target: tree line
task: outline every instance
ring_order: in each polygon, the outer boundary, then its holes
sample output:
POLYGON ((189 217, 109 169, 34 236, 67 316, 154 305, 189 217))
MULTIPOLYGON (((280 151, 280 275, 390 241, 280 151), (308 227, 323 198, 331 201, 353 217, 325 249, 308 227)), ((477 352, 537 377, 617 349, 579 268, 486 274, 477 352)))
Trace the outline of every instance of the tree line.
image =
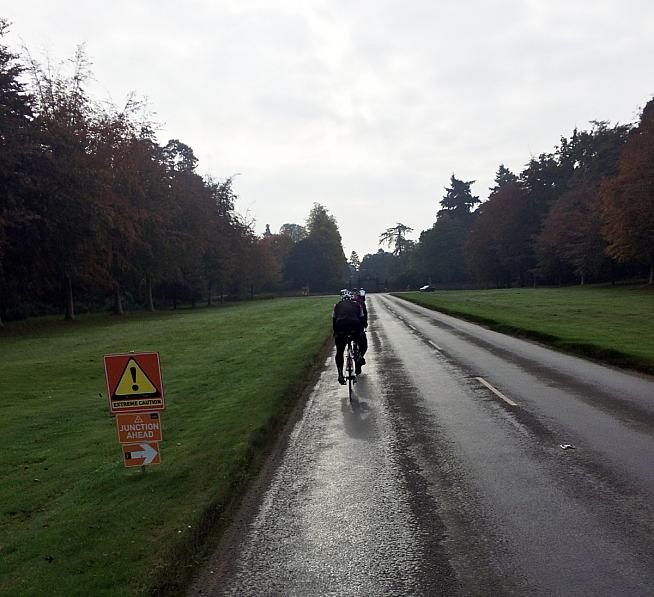
POLYGON ((131 96, 122 107, 92 99, 87 90, 92 72, 82 47, 64 69, 42 64, 27 54, 21 59, 2 44, 9 25, 0 18, 0 321, 62 310, 67 319, 74 319, 76 311, 109 307, 121 314, 125 305, 149 308, 244 297, 290 290, 333 291, 343 286, 364 286, 371 290, 414 288, 427 283, 452 287, 582 283, 654 276, 654 99, 648 103, 634 126, 593 122, 591 128, 562 138, 554 150, 531 159, 518 175, 500 164, 488 200, 482 203, 471 189, 473 182, 452 176, 430 228, 422 231, 417 242, 407 239, 413 230, 401 222, 382 232, 379 242, 389 248, 360 258, 354 251, 346 261, 336 220, 323 205, 314 204, 304 225, 287 222, 278 231, 255 235, 252 221, 236 212, 232 177, 200 176, 194 149, 176 138, 161 145, 144 104, 131 96))
POLYGON ((488 200, 482 203, 471 191, 472 183, 452 176, 432 227, 422 232, 417 243, 406 239, 412 229, 401 222, 380 234, 380 244, 387 244, 393 251, 365 255, 356 269, 357 279, 383 287, 396 288, 415 287, 427 283, 453 287, 475 284, 485 287, 505 287, 544 284, 563 284, 612 281, 646 277, 651 285, 654 281, 654 99, 643 110, 636 125, 611 125, 607 122, 593 121, 589 130, 574 130, 570 137, 563 137, 553 151, 531 159, 518 175, 499 165, 488 200))
MULTIPOLYGON (((191 147, 176 138, 160 145, 143 104, 131 96, 122 107, 96 101, 86 91, 92 72, 82 47, 63 69, 41 64, 28 55, 22 59, 0 43, 0 290, 0 321, 62 310, 66 319, 74 319, 76 310, 102 307, 109 302, 116 313, 123 313, 124 303, 153 310, 157 304, 175 306, 204 299, 210 304, 215 298, 253 296, 255 292, 307 285, 319 290, 339 286, 346 263, 336 222, 323 206, 315 203, 305 226, 286 223, 277 234, 255 235, 251 222, 236 212, 232 177, 217 179, 197 173, 198 161, 191 147)), ((0 19, 0 42, 8 32, 8 23, 0 19)))

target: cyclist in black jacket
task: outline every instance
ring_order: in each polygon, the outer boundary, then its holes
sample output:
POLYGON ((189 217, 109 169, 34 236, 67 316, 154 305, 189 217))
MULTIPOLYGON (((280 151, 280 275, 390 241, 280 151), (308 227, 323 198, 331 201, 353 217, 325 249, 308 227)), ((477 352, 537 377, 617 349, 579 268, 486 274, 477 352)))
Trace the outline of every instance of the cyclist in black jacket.
POLYGON ((361 305, 363 311, 364 321, 363 319, 364 329, 368 327, 368 316, 367 307, 365 301, 365 290, 362 295, 359 289, 354 288, 351 292, 353 299, 361 305))
POLYGON ((366 322, 362 306, 359 302, 354 300, 351 294, 346 291, 341 293, 342 298, 340 302, 336 303, 333 310, 333 330, 337 352, 335 357, 339 383, 343 385, 346 383, 343 373, 344 357, 344 351, 347 344, 347 335, 350 334, 359 347, 359 361, 355 365, 355 373, 360 375, 362 366, 365 362, 363 357, 367 349, 367 340, 364 330, 366 322))

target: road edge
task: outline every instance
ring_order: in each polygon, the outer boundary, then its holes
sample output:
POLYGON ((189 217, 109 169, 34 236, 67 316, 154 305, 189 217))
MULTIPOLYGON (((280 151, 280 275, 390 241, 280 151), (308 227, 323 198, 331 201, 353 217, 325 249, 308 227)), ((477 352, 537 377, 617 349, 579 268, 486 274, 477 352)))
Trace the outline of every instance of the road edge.
POLYGON ((150 585, 149 595, 165 597, 199 593, 194 588, 203 586, 204 575, 215 582, 216 574, 226 575, 240 547, 240 540, 257 511, 264 493, 282 458, 288 444, 291 431, 304 412, 304 408, 324 366, 324 362, 333 349, 333 340, 330 334, 301 376, 286 393, 283 409, 271 418, 253 439, 238 473, 224 490, 212 500, 202 513, 195 532, 186 543, 173 549, 167 559, 169 565, 150 585))

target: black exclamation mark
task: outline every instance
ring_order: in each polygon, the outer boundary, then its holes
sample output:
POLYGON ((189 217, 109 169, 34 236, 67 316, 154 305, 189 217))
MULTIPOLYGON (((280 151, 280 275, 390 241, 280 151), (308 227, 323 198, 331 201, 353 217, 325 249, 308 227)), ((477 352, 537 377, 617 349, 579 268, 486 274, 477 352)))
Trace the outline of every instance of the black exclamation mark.
POLYGON ((132 378, 133 382, 134 382, 132 386, 133 391, 138 391, 139 387, 136 383, 136 367, 131 366, 133 367, 130 367, 130 371, 132 378))

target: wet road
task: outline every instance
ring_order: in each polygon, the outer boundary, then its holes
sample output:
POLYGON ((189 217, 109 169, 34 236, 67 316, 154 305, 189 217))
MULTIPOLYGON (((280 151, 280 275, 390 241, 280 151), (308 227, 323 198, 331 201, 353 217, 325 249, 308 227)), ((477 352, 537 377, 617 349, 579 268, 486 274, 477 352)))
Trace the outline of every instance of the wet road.
POLYGON ((368 299, 370 316, 368 365, 356 386, 356 400, 350 405, 345 388, 337 385, 331 358, 291 435, 286 452, 240 546, 229 576, 210 575, 223 555, 219 553, 189 594, 270 595, 654 595, 654 382, 649 378, 629 374, 561 354, 381 294, 368 299))

